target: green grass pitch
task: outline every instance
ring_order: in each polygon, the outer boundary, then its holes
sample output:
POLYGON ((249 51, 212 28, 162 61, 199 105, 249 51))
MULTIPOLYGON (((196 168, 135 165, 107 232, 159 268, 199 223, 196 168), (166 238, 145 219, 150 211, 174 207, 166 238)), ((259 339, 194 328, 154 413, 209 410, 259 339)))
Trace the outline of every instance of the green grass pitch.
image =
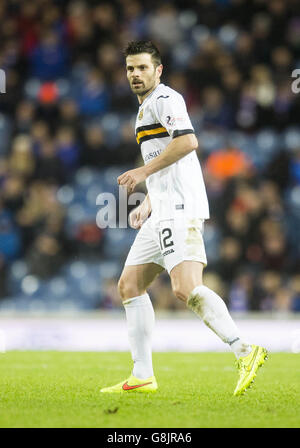
POLYGON ((130 353, 68 352, 45 351, 41 352, 11 351, 0 355, 0 427, 9 428, 39 427, 62 428, 83 427, 94 428, 162 428, 281 427, 300 427, 300 354, 271 353, 267 362, 259 371, 253 387, 244 396, 236 397, 232 396, 238 377, 233 355, 229 353, 153 353, 155 373, 159 386, 157 393, 148 395, 135 393, 116 395, 99 394, 100 387, 116 384, 129 376, 132 365, 130 353))

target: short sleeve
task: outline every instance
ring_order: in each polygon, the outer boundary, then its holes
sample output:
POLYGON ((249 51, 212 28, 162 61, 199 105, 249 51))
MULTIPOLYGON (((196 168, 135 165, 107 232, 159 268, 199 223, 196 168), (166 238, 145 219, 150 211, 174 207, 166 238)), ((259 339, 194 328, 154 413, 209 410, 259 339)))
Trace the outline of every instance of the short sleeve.
POLYGON ((191 123, 186 107, 183 97, 175 92, 168 94, 162 94, 156 98, 156 111, 157 119, 162 126, 166 128, 167 131, 172 138, 187 134, 194 133, 194 129, 191 123))

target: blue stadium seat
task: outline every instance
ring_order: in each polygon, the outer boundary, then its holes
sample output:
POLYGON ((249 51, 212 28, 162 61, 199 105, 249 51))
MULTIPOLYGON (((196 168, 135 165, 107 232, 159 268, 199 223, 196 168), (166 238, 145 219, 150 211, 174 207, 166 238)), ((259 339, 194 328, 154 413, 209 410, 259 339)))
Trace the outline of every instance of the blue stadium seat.
POLYGON ((280 148, 282 143, 278 133, 273 130, 268 129, 264 129, 256 134, 256 142, 261 152, 265 155, 269 161, 280 148))
POLYGON ((235 26, 228 24, 224 24, 226 25, 221 26, 217 33, 218 38, 220 41, 224 46, 225 47, 229 49, 233 49, 239 36, 238 30, 235 26))
POLYGON ((21 284, 21 291, 23 295, 31 298, 35 297, 40 297, 43 292, 44 288, 43 282, 36 276, 34 275, 27 275, 22 279, 21 284))
POLYGON ((283 134, 283 138, 284 146, 289 150, 300 148, 300 128, 295 126, 291 127, 289 127, 283 134))
POLYGON ((290 213, 298 217, 299 216, 300 218, 300 184, 289 189, 286 194, 287 204, 288 205, 290 209, 290 213))
POLYGON ((74 178, 74 182, 75 186, 79 186, 86 187, 90 186, 93 181, 97 179, 98 173, 97 171, 92 169, 88 167, 83 167, 79 169, 78 169, 76 173, 74 178))
POLYGON ((121 120, 118 114, 112 113, 106 113, 103 117, 100 122, 100 125, 106 137, 106 141, 107 145, 111 147, 115 146, 120 143, 121 136, 120 132, 121 126, 121 120))
POLYGON ((206 253, 210 263, 216 262, 218 260, 219 256, 219 248, 221 237, 220 231, 217 226, 213 224, 213 222, 208 221, 205 225, 203 237, 205 245, 206 253))
POLYGON ((196 45, 200 47, 201 49, 201 46, 211 35, 210 29, 207 26, 199 24, 194 27, 191 34, 192 39, 196 45))
POLYGON ((238 131, 233 131, 228 134, 228 140, 230 141, 232 145, 240 149, 246 154, 251 157, 251 156, 253 149, 253 137, 249 136, 246 134, 242 132, 238 131))
POLYGON ((174 47, 172 51, 172 55, 174 67, 176 67, 176 70, 184 69, 194 53, 194 49, 192 45, 190 43, 186 42, 186 43, 183 42, 178 45, 174 46, 174 47))
POLYGON ((24 259, 20 260, 17 260, 12 263, 9 268, 8 275, 8 288, 10 292, 14 295, 20 293, 21 291, 21 285, 22 281, 28 273, 28 268, 26 263, 24 259))
POLYGON ((104 250, 104 256, 108 258, 115 258, 119 259, 125 255, 128 251, 130 247, 133 242, 136 235, 136 230, 129 228, 125 229, 115 228, 107 228, 105 235, 104 247, 103 252, 104 250))
POLYGON ((60 187, 57 192, 57 198, 60 203, 66 206, 68 206, 72 204, 74 200, 75 196, 75 192, 73 187, 70 185, 64 185, 60 187))
POLYGON ((118 278, 121 272, 122 267, 120 262, 118 260, 116 261, 111 261, 101 262, 100 265, 99 270, 101 279, 104 280, 112 278, 118 278))
POLYGON ((226 144, 226 140, 224 134, 219 132, 203 130, 199 136, 200 140, 200 144, 201 150, 202 150, 207 154, 211 153, 212 152, 223 148, 226 144))

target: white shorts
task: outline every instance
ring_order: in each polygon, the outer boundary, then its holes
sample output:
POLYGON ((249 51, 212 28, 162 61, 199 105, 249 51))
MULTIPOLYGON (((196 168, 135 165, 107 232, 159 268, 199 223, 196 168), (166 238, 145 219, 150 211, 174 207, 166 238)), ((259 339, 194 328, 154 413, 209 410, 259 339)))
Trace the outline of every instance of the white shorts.
POLYGON ((199 218, 187 219, 171 219, 159 221, 154 221, 152 215, 142 226, 137 235, 132 245, 126 260, 125 266, 152 263, 160 265, 170 273, 174 266, 182 262, 188 260, 202 262, 206 267, 207 261, 203 238, 204 220, 199 218))

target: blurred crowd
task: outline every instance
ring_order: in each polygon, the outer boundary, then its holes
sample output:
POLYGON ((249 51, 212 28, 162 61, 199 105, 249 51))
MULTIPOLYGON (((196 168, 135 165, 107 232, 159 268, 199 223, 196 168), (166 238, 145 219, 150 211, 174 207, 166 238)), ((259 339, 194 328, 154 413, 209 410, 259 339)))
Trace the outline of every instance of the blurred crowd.
MULTIPOLYGON (((86 215, 70 230, 70 202, 64 199, 84 169, 99 173, 101 181, 113 166, 120 174, 125 167, 139 166, 141 159, 134 135, 134 123, 138 102, 128 87, 122 51, 129 40, 152 39, 161 51, 164 67, 162 82, 183 94, 200 143, 199 156, 204 171, 212 218, 206 223, 205 235, 208 257, 205 282, 224 297, 232 310, 300 311, 300 95, 292 91, 292 73, 300 64, 300 3, 296 0, 144 0, 85 1, 81 0, 0 0, 0 67, 6 73, 6 92, 0 95, 0 297, 14 301, 11 271, 19 260, 26 264, 25 275, 41 280, 56 277, 70 260, 92 260, 101 263, 110 258, 121 269, 129 243, 122 253, 107 250, 108 232, 97 227, 95 218, 86 215)), ((163 274, 152 286, 151 293, 157 309, 183 309, 183 305, 172 296, 167 276, 163 274)), ((99 290, 94 307, 114 309, 119 306, 116 289, 116 277, 106 279, 99 290)), ((121 229, 123 237, 129 230, 121 229)))

